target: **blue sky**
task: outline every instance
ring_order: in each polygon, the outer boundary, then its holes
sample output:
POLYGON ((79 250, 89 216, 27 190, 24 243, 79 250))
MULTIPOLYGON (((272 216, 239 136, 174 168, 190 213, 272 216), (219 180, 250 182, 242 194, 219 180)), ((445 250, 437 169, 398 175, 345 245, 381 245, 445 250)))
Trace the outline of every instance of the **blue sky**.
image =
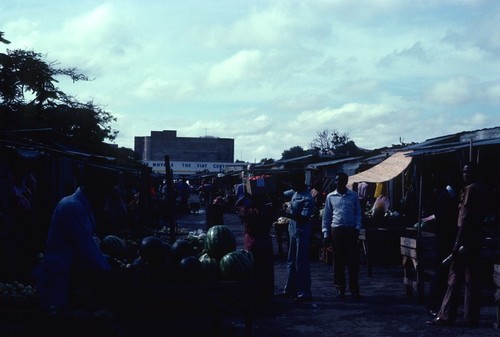
POLYGON ((113 127, 119 131, 117 145, 133 148, 134 136, 148 136, 152 130, 177 130, 177 135, 183 137, 211 136, 235 139, 235 159, 253 162, 265 158, 279 159, 283 151, 298 145, 306 149, 318 132, 326 129, 344 132, 360 147, 371 149, 407 142, 415 142, 457 132, 500 126, 500 2, 493 0, 464 0, 416 1, 394 0, 222 1, 184 0, 172 1, 11 0, 0 3, 0 29, 12 43, 0 46, 1 50, 22 48, 37 51, 63 67, 76 67, 94 81, 73 83, 62 78, 58 87, 82 101, 93 100, 118 118, 113 127))

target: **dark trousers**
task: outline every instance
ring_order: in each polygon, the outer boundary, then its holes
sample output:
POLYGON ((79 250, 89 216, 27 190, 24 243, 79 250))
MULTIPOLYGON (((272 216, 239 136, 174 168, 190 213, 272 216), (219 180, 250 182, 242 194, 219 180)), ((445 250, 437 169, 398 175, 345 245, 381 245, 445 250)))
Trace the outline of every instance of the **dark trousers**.
POLYGON ((476 324, 479 322, 481 297, 480 278, 480 272, 479 268, 480 262, 480 251, 470 251, 462 256, 458 256, 451 265, 448 277, 448 287, 442 302, 438 317, 450 322, 454 322, 457 316, 457 312, 462 285, 465 283, 464 298, 464 319, 467 323, 476 324))
POLYGON ((349 274, 349 290, 354 293, 359 293, 359 248, 358 243, 359 231, 352 227, 333 227, 332 230, 333 271, 334 271, 334 285, 339 291, 344 292, 346 288, 346 267, 349 274))

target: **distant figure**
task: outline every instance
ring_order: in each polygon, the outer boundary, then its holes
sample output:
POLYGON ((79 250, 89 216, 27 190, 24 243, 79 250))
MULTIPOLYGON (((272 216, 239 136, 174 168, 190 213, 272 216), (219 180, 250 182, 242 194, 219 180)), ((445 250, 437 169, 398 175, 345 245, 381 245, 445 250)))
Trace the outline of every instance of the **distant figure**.
POLYGON ((465 281, 463 319, 471 328, 479 324, 481 298, 480 275, 481 250, 483 242, 482 226, 486 212, 485 206, 486 202, 485 198, 487 195, 483 186, 477 182, 477 169, 474 163, 469 163, 463 166, 462 175, 464 186, 461 192, 457 225, 457 233, 452 250, 453 261, 450 266, 448 278, 448 287, 443 299, 440 309, 435 319, 426 323, 437 325, 446 325, 455 324, 462 285, 465 281))
POLYGON ((334 285, 338 291, 337 297, 341 299, 345 298, 346 282, 346 277, 345 270, 348 269, 349 275, 349 289, 352 295, 356 298, 360 298, 359 281, 359 255, 358 242, 359 232, 362 226, 361 217, 361 211, 358 196, 354 191, 347 189, 348 177, 346 174, 341 172, 336 175, 336 179, 337 188, 332 192, 327 195, 324 208, 322 222, 322 230, 325 246, 331 242, 333 253, 334 279, 334 285))
POLYGON ((358 191, 357 189, 358 196, 360 203, 361 210, 363 213, 366 209, 367 204, 369 197, 368 193, 369 187, 368 183, 363 181, 358 183, 358 191))
POLYGON ((325 196, 323 192, 321 181, 322 180, 318 179, 313 182, 311 192, 312 197, 313 197, 317 212, 319 209, 323 208, 324 200, 325 200, 325 196))
POLYGON ((177 183, 177 188, 179 199, 178 207, 180 212, 185 213, 190 213, 189 206, 190 187, 187 183, 185 178, 184 177, 177 183))
POLYGON ((103 235, 116 235, 120 236, 127 226, 128 212, 127 206, 121 197, 120 191, 120 187, 117 185, 111 189, 105 201, 104 210, 104 217, 105 221, 104 226, 103 235))
POLYGON ((237 202, 240 198, 241 198, 245 196, 246 192, 246 188, 244 183, 234 184, 235 198, 237 202))
POLYGON ((374 221, 376 225, 380 225, 383 223, 383 219, 390 206, 390 202, 387 193, 385 184, 381 183, 377 188, 378 192, 377 191, 378 196, 376 198, 372 207, 372 214, 374 221))

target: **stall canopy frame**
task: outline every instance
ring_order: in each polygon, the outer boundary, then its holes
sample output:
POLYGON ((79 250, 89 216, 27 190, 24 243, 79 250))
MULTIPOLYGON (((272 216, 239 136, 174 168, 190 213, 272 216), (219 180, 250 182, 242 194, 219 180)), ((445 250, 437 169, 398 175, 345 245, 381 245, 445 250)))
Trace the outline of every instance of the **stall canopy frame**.
POLYGON ((407 169, 412 160, 412 157, 406 155, 413 151, 405 151, 403 152, 397 152, 392 155, 380 163, 373 167, 362 172, 356 174, 349 177, 349 184, 356 182, 360 182, 377 183, 389 181, 393 179, 399 175, 407 169))

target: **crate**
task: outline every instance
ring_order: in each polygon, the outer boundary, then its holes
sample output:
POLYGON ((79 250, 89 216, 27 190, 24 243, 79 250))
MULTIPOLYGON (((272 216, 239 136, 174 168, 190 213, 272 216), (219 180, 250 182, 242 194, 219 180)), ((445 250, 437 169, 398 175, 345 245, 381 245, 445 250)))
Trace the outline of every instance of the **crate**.
POLYGON ((246 179, 246 188, 248 193, 252 195, 259 195, 271 193, 275 191, 276 184, 275 183, 275 176, 264 175, 258 176, 250 177, 246 179))

